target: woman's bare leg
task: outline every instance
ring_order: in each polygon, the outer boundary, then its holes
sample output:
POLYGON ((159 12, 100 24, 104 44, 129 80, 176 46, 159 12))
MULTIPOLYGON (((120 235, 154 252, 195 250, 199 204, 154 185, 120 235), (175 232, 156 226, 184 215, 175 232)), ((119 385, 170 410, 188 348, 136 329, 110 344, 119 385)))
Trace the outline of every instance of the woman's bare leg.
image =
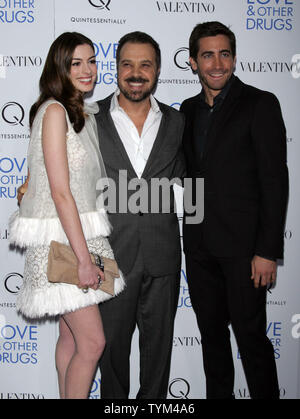
POLYGON ((98 305, 93 305, 62 316, 73 337, 75 345, 75 350, 66 370, 65 379, 65 388, 64 397, 68 399, 84 399, 88 398, 89 393, 98 362, 101 356, 105 346, 105 340, 102 322, 99 310, 98 305))
POLYGON ((62 316, 59 321, 59 336, 56 347, 56 352, 55 357, 56 361, 56 365, 58 376, 60 398, 63 399, 65 398, 65 380, 66 372, 72 358, 73 358, 75 351, 75 343, 74 338, 70 329, 65 321, 62 316))

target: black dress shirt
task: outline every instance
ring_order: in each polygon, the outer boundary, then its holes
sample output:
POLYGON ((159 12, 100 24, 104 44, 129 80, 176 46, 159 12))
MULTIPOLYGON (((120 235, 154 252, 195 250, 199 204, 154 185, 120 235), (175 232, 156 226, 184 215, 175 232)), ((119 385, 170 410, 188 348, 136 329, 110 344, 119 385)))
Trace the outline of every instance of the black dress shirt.
POLYGON ((220 109, 229 90, 236 76, 232 75, 228 82, 218 95, 214 99, 212 107, 206 102, 204 89, 203 88, 200 94, 200 99, 198 105, 197 116, 197 123, 195 126, 195 134, 196 141, 195 146, 195 150, 197 154, 197 159, 200 164, 203 156, 204 149, 207 141, 207 136, 215 115, 220 109))

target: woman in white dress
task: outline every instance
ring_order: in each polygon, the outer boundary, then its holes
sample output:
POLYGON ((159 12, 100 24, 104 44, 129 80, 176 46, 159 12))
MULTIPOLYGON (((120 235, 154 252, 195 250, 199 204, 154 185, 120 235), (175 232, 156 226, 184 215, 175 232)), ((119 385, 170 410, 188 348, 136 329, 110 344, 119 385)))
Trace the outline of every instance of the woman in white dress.
MULTIPOLYGON (((94 115, 97 111, 97 104, 84 104, 83 96, 94 88, 97 72, 94 49, 91 41, 83 35, 74 32, 63 34, 56 39, 50 49, 40 81, 40 97, 32 107, 30 113, 31 137, 28 152, 28 166, 30 173, 28 188, 21 202, 20 209, 12 216, 10 224, 10 241, 20 247, 26 248, 26 252, 23 285, 17 300, 17 308, 25 317, 34 318, 60 315, 60 334, 56 349, 56 360, 61 398, 87 398, 95 371, 105 345, 105 339, 98 304, 112 296, 99 289, 99 276, 104 279, 102 271, 91 262, 90 252, 113 258, 113 253, 107 239, 110 231, 110 226, 104 209, 100 207, 96 184, 106 174, 100 152, 94 115), (79 286, 59 283, 50 283, 46 276, 49 247, 52 240, 68 244, 72 247, 78 262, 78 270, 79 286)), ((121 274, 115 281, 115 295, 122 291, 125 283, 121 274)))

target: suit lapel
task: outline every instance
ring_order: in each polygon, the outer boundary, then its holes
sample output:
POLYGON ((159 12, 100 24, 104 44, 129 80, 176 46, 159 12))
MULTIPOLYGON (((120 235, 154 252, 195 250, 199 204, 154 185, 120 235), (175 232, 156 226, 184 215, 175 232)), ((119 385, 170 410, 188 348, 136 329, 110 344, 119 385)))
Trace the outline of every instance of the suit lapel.
POLYGON ((143 172, 142 177, 145 178, 149 177, 151 171, 153 167, 154 163, 156 163, 158 158, 159 158, 159 152, 162 146, 164 138, 166 137, 167 121, 167 117, 165 113, 162 109, 161 104, 159 104, 162 112, 162 117, 159 129, 147 162, 143 172))
POLYGON ((122 160, 124 165, 124 169, 127 170, 131 178, 136 178, 137 176, 135 171, 131 163, 127 153, 112 119, 110 112, 110 106, 111 100, 107 100, 102 105, 102 110, 100 107, 99 118, 101 118, 99 135, 100 145, 101 152, 106 154, 106 159, 108 159, 108 153, 105 152, 107 145, 110 149, 113 145, 118 152, 122 160), (101 143, 102 134, 106 134, 106 145, 101 143), (101 129, 105 131, 101 133, 101 129))

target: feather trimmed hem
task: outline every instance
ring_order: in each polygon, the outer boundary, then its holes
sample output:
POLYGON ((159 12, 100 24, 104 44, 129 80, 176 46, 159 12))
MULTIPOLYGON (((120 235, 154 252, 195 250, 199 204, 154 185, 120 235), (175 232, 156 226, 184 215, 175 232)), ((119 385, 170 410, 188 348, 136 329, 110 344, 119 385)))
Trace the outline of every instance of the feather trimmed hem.
POLYGON ((19 292, 16 303, 17 311, 22 314, 25 318, 32 319, 41 319, 45 317, 53 317, 75 311, 79 309, 104 302, 119 295, 125 289, 125 282, 122 273, 120 273, 120 277, 115 279, 115 295, 113 296, 100 290, 89 289, 87 293, 85 293, 75 285, 59 283, 55 284, 51 284, 45 289, 33 289, 29 286, 24 286, 19 292))
MULTIPOLYGON (((49 245, 52 239, 61 243, 68 244, 68 240, 60 222, 59 218, 52 218, 44 219, 20 217, 18 209, 17 211, 13 213, 9 220, 9 240, 11 244, 24 248, 30 246, 49 245)), ((111 225, 108 220, 107 213, 103 210, 80 214, 80 218, 84 235, 86 240, 99 236, 108 237, 112 229, 111 225)))

